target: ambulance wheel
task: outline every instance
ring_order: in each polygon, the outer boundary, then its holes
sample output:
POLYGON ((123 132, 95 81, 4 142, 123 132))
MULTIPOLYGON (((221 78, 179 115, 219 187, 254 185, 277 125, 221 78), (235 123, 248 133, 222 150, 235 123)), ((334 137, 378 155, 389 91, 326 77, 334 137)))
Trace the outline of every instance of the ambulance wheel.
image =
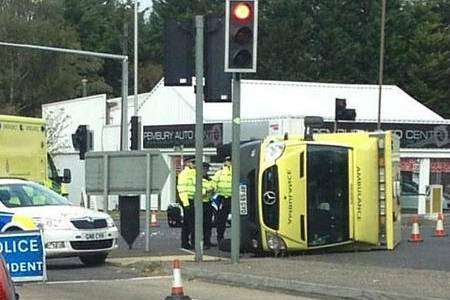
POLYGON ((219 243, 218 247, 220 251, 229 252, 231 252, 231 239, 222 239, 219 243))
POLYGON ((103 265, 108 255, 107 253, 105 254, 97 254, 93 255, 79 256, 80 261, 85 265, 88 266, 96 266, 103 265))

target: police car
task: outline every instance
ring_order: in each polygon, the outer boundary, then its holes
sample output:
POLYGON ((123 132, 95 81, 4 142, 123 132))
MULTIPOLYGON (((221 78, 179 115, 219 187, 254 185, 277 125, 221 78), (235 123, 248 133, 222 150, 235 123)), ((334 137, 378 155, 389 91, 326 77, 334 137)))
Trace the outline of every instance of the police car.
POLYGON ((111 250, 117 248, 118 231, 111 217, 107 214, 80 207, 74 206, 65 198, 43 186, 29 181, 14 179, 0 179, 0 211, 4 213, 0 214, 0 220, 5 223, 9 217, 13 221, 8 223, 6 230, 29 230, 22 224, 30 217, 38 227, 42 228, 45 245, 46 258, 78 256, 85 265, 93 265, 102 264, 111 250))
POLYGON ((34 222, 30 217, 22 215, 20 215, 10 212, 0 211, 0 232, 5 232, 25 230, 36 230, 38 229, 34 222))

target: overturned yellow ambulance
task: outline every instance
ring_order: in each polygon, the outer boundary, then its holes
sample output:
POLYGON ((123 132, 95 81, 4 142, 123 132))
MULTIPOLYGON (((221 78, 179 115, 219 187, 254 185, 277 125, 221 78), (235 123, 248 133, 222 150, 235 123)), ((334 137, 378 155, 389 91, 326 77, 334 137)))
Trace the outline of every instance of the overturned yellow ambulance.
POLYGON ((370 248, 394 249, 400 241, 401 220, 399 198, 400 191, 399 148, 399 140, 390 131, 369 133, 365 132, 328 134, 317 134, 310 139, 299 136, 271 136, 262 141, 254 141, 241 145, 240 198, 241 236, 241 246, 244 251, 281 253, 331 247, 339 247, 350 244, 370 248))

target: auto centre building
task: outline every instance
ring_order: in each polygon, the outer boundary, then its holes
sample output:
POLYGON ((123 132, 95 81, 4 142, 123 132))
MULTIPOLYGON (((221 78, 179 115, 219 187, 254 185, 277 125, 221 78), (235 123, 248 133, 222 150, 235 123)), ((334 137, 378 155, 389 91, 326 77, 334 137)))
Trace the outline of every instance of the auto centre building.
MULTIPOLYGON (((312 115, 324 117, 325 122, 321 132, 332 132, 334 127, 335 98, 346 98, 347 108, 356 109, 356 120, 339 122, 337 131, 375 130, 377 125, 379 89, 377 85, 338 84, 251 80, 241 80, 241 136, 242 140, 263 138, 270 134, 303 134, 303 117, 312 115)), ((406 187, 410 187, 409 192, 416 195, 423 206, 426 187, 431 184, 443 184, 444 193, 450 193, 450 122, 426 107, 396 86, 386 85, 382 90, 381 123, 384 130, 394 130, 401 139, 401 175, 406 187)), ((137 113, 141 118, 143 128, 141 145, 143 149, 160 149, 171 172, 159 197, 159 208, 165 210, 168 204, 176 200, 176 175, 182 166, 181 161, 184 156, 194 155, 195 94, 193 87, 165 87, 162 79, 150 92, 139 95, 137 113)), ((97 95, 42 105, 43 117, 47 119, 49 126, 58 127, 56 139, 59 146, 54 160, 60 169, 71 168, 73 181, 69 187, 70 199, 75 203, 80 203, 84 184, 84 166, 72 146, 70 138, 80 124, 87 125, 93 131, 94 151, 115 151, 120 149, 120 140, 121 98, 107 99, 106 95, 97 95)), ((231 125, 232 107, 231 103, 204 103, 205 143, 205 161, 217 162, 217 148, 231 141, 231 125)), ((128 116, 134 115, 134 96, 128 96, 128 116)), ((115 206, 116 200, 111 196, 109 208, 115 206)))

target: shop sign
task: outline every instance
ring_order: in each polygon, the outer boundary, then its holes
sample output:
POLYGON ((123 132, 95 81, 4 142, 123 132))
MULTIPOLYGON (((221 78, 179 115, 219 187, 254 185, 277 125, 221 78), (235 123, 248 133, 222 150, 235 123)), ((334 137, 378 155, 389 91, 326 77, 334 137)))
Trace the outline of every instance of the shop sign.
MULTIPOLYGON (((450 149, 450 124, 422 124, 400 123, 381 123, 381 130, 391 130, 400 137, 400 148, 424 148, 428 149, 439 148, 443 148, 450 149)), ((374 131, 377 127, 377 123, 349 122, 339 122, 338 127, 338 132, 365 131, 374 131)), ((334 127, 334 122, 325 122, 323 128, 315 129, 315 132, 332 132, 334 127)))
POLYGON ((415 158, 401 158, 400 163, 400 170, 406 172, 419 172, 419 169, 420 165, 419 164, 419 160, 415 158))
MULTIPOLYGON (((167 125, 147 126, 143 126, 143 148, 170 148, 182 146, 185 148, 195 148, 195 124, 181 124, 179 125, 167 125)), ((217 147, 222 145, 223 141, 223 125, 220 123, 216 123, 212 124, 204 124, 204 147, 217 147)))
POLYGON ((430 168, 431 173, 449 173, 450 171, 450 160, 448 159, 431 159, 430 168))

